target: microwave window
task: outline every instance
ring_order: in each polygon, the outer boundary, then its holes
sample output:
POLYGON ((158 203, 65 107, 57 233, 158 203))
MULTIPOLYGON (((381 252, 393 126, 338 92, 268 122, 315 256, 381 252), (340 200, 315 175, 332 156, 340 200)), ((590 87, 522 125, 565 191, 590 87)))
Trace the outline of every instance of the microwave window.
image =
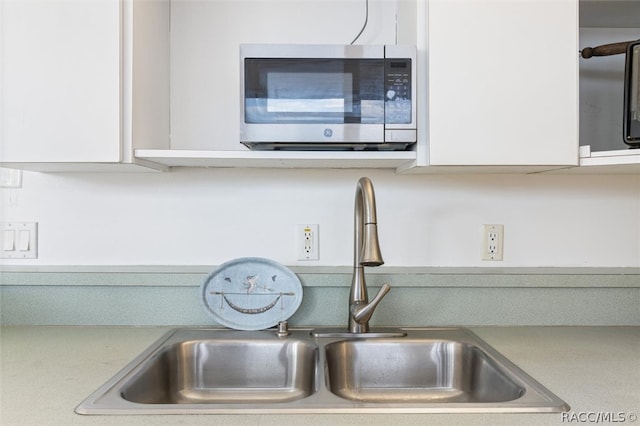
POLYGON ((322 73, 310 72, 306 73, 286 72, 269 72, 267 76, 267 101, 266 108, 268 113, 317 113, 321 114, 334 113, 344 114, 353 112, 353 75, 349 73, 322 73))
POLYGON ((269 124, 322 123, 326 124, 355 123, 385 123, 385 65, 383 59, 282 58, 245 58, 244 93, 245 122, 269 124))

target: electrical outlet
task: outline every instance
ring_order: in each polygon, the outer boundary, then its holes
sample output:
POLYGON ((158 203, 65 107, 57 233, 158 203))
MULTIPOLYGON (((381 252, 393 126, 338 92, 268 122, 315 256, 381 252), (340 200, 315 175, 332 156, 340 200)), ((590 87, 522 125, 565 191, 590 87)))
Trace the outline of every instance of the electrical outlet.
POLYGON ((297 225, 296 230, 296 246, 298 255, 297 256, 298 260, 319 260, 318 228, 318 224, 307 224, 303 225, 297 225))
POLYGON ((503 261, 504 241, 504 226, 500 224, 484 224, 482 230, 483 235, 482 242, 482 248, 481 252, 482 256, 482 260, 497 261, 503 261))

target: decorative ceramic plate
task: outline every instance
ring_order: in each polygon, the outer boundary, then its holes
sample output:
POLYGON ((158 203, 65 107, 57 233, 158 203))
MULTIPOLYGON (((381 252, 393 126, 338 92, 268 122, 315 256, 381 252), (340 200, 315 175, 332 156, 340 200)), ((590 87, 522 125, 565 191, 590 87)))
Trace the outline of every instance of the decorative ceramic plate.
POLYGON ((302 286, 297 276, 287 267, 269 259, 253 257, 233 259, 221 265, 208 276, 202 286, 202 298, 207 310, 220 325, 239 330, 259 330, 273 327, 280 321, 286 320, 296 312, 302 301, 302 286))

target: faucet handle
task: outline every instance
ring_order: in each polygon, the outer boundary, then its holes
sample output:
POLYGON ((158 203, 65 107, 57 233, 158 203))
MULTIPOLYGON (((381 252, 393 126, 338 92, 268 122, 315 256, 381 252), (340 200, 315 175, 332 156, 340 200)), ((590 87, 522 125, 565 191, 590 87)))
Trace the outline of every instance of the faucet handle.
POLYGON ((376 295, 369 304, 375 304, 374 308, 390 291, 391 290, 391 286, 390 285, 385 283, 381 287, 376 295))
POLYGON ((353 319, 360 324, 367 323, 371 317, 377 306, 381 301, 389 292, 391 290, 391 286, 388 284, 383 284, 377 294, 370 302, 365 305, 354 305, 352 312, 353 319))

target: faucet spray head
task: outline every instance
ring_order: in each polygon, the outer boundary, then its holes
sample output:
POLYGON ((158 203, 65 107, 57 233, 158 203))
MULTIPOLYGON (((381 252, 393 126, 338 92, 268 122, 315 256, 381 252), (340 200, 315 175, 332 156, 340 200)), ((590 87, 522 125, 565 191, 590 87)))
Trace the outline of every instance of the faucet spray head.
POLYGON ((360 265, 369 267, 378 266, 384 264, 380 249, 376 223, 366 223, 364 226, 364 237, 360 259, 360 265))

